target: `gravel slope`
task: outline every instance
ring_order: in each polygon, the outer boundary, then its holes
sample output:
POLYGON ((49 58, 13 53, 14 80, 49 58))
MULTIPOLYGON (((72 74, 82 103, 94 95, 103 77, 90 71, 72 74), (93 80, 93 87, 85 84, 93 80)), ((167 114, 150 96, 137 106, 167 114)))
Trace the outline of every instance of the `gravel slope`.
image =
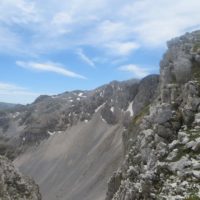
POLYGON ((99 113, 96 113, 90 121, 80 123, 72 127, 65 132, 58 133, 52 136, 47 140, 43 141, 37 148, 33 148, 15 160, 15 165, 24 173, 32 176, 39 185, 44 200, 101 200, 105 199, 108 179, 112 173, 112 171, 117 169, 120 164, 122 155, 122 146, 121 135, 124 129, 119 125, 109 125, 103 121, 99 113))

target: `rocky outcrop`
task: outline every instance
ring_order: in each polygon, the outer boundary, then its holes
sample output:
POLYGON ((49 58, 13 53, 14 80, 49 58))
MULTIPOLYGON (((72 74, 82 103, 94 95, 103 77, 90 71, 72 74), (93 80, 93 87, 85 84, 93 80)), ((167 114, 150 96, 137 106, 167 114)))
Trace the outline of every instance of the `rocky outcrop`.
POLYGON ((3 112, 4 111, 0 111, 0 132, 2 133, 6 131, 8 129, 9 125, 9 117, 5 111, 3 112))
POLYGON ((13 165, 7 158, 0 156, 0 199, 3 200, 41 200, 41 197, 38 186, 30 179, 27 177, 23 176, 15 169, 13 165))
POLYGON ((157 75, 149 75, 140 81, 137 95, 135 97, 133 103, 133 112, 136 117, 140 112, 140 111, 151 103, 155 97, 157 91, 156 90, 158 86, 159 80, 159 76, 157 75))
POLYGON ((200 147, 199 143, 200 139, 200 64, 200 30, 190 34, 188 33, 181 37, 171 40, 168 44, 168 49, 163 58, 160 64, 160 83, 157 97, 148 107, 147 112, 140 112, 134 119, 130 129, 124 133, 123 139, 125 148, 124 149, 125 158, 123 164, 119 170, 113 174, 108 184, 107 200, 161 200, 174 199, 178 200, 189 199, 200 199, 200 187, 199 183, 200 177, 200 159, 199 154, 200 147))

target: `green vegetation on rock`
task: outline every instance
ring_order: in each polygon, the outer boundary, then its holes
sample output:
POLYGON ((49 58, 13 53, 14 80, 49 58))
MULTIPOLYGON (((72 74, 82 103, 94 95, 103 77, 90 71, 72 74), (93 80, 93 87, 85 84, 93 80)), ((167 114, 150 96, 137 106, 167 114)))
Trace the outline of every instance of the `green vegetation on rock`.
POLYGON ((184 199, 185 200, 200 200, 200 197, 196 195, 190 195, 190 196, 184 199))
POLYGON ((133 122, 134 126, 135 125, 141 124, 140 123, 144 116, 149 114, 149 104, 148 106, 144 107, 138 115, 134 117, 133 122))

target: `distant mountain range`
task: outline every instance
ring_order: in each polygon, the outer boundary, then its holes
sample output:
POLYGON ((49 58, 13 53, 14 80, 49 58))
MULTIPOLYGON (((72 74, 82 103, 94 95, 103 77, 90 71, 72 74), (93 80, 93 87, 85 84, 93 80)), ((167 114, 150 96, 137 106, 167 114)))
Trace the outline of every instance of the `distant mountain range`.
POLYGON ((153 100, 159 81, 159 75, 151 75, 141 80, 132 80, 120 82, 115 81, 90 91, 82 91, 78 90, 70 92, 65 92, 61 94, 52 96, 43 95, 39 97, 31 104, 24 106, 12 108, 4 112, 0 113, 0 154, 5 155, 14 161, 16 166, 26 175, 32 176, 39 185, 44 200, 53 200, 57 199, 62 200, 70 199, 77 200, 85 200, 104 199, 106 195, 106 187, 108 179, 112 174, 112 172, 118 168, 122 160, 123 153, 122 136, 123 131, 128 128, 133 116, 136 115, 153 100))
POLYGON ((14 104, 10 103, 0 102, 0 111, 3 110, 5 110, 16 107, 18 104, 14 104))

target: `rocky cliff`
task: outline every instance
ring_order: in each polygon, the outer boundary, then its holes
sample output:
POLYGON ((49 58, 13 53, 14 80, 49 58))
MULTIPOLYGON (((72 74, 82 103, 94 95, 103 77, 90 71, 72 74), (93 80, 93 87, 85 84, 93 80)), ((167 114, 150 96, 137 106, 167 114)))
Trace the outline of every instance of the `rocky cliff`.
POLYGON ((0 199, 3 200, 41 200, 41 197, 38 186, 30 179, 27 177, 23 176, 15 169, 13 165, 7 158, 0 156, 0 199))
POLYGON ((122 165, 113 175, 109 180, 106 200, 163 200, 174 199, 179 200, 200 199, 200 30, 174 39, 168 42, 168 49, 160 63, 160 81, 158 94, 156 99, 142 110, 133 119, 132 124, 129 129, 123 133, 124 155, 124 160, 122 165))

